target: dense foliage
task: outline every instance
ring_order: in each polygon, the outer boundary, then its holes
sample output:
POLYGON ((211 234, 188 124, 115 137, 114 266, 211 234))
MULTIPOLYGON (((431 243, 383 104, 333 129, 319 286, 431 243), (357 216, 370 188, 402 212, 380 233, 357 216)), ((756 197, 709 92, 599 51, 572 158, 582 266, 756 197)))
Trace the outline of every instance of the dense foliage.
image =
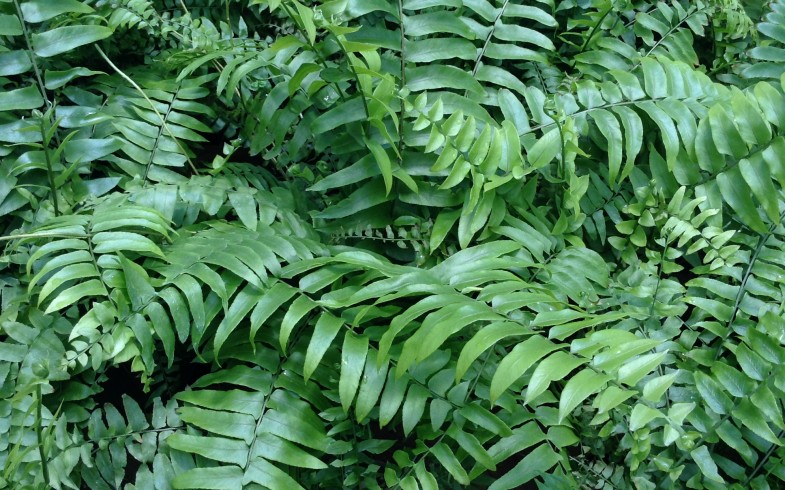
POLYGON ((698 0, 266 0, 0 0, 0 214, 4 251, 0 265, 0 488, 123 489, 471 488, 781 488, 785 483, 783 401, 785 397, 785 1, 698 0))

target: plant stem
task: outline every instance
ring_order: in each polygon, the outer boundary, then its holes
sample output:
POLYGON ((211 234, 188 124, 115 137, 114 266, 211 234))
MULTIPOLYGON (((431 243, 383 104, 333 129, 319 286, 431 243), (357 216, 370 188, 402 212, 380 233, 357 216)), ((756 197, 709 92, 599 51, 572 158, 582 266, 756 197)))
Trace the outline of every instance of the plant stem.
MULTIPOLYGON (((401 59, 400 64, 401 75, 400 82, 400 90, 402 91, 406 85, 406 75, 405 68, 406 64, 405 59, 405 32, 403 6, 403 0, 398 0, 398 9, 400 28, 400 55, 401 59)), ((406 115, 405 100, 401 97, 401 105, 399 115, 399 137, 398 146, 399 164, 403 166, 404 131, 404 120, 406 115)))
MULTIPOLYGON (((586 39, 583 44, 578 54, 582 54, 584 52, 604 21, 607 16, 613 11, 613 7, 611 6, 604 12, 598 21, 594 26, 590 34, 586 39)), ((573 66, 576 60, 573 57, 573 66)))
POLYGON ((0 241, 14 240, 18 239, 35 238, 83 238, 88 237, 91 235, 79 234, 75 234, 53 233, 53 234, 42 232, 44 233, 30 233, 14 235, 0 236, 0 241))
MULTIPOLYGON (((749 485, 754 478, 760 471, 773 453, 779 446, 772 443, 768 450, 760 460, 757 465, 753 470, 748 476, 742 484, 742 488, 749 488, 749 485)), ((780 430, 777 436, 778 439, 782 438, 785 434, 785 430, 780 430)))
POLYGON ((718 360, 723 350, 723 344, 731 335, 733 331, 733 325, 739 310, 746 291, 747 284, 753 268, 757 261, 760 254, 769 238, 776 228, 776 224, 772 224, 769 229, 768 233, 759 236, 758 244, 747 266, 734 301, 734 306, 730 317, 727 323, 727 331, 721 340, 716 350, 714 360, 718 360))
MULTIPOLYGON (((59 216, 60 215, 58 203, 58 196, 54 176, 54 172, 49 149, 49 141, 47 141, 47 136, 48 128, 46 127, 46 123, 43 115, 40 120, 41 135, 42 135, 43 150, 45 157, 47 169, 47 173, 53 204, 55 216, 59 216)), ((51 109, 46 112, 50 114, 51 109)), ((49 119, 51 123, 51 116, 49 116, 49 119)))
POLYGON ((348 65, 351 71, 357 85, 357 89, 361 98, 361 99, 366 117, 366 122, 370 120, 370 112, 366 98, 366 97, 360 82, 359 76, 350 58, 350 54, 342 42, 341 37, 333 33, 332 33, 345 57, 346 57, 348 65))
POLYGON ((152 101, 138 84, 113 63, 99 46, 95 45, 95 48, 99 54, 109 65, 117 73, 137 90, 149 104, 151 108, 159 118, 163 127, 176 144, 186 158, 191 168, 196 175, 200 175, 198 171, 190 157, 178 138, 174 134, 169 127, 165 118, 157 109, 152 101))
MULTIPOLYGON (((496 26, 500 21, 504 14, 509 3, 509 0, 505 0, 503 4, 499 9, 498 13, 495 19, 479 53, 475 61, 472 71, 472 77, 476 76, 478 70, 481 64, 482 60, 494 34, 496 26)), ((468 89, 464 94, 468 93, 468 89)))
MULTIPOLYGON (((329 68, 325 59, 322 55, 316 48, 316 44, 311 42, 304 28, 300 26, 294 13, 286 3, 282 1, 281 6, 286 12, 289 17, 294 23, 297 29, 316 57, 319 62, 325 70, 329 68)), ((335 89, 339 97, 342 101, 346 101, 346 96, 337 81, 331 82, 330 83, 335 89)))
MULTIPOLYGON (((52 119, 53 103, 47 98, 46 87, 43 81, 31 41, 30 34, 27 28, 21 8, 18 0, 14 0, 14 4, 21 27, 27 48, 26 52, 31 62, 40 93, 43 98, 47 108, 48 120, 50 128, 55 124, 52 119)), ((46 141, 46 134, 47 130, 42 115, 41 122, 42 135, 45 147, 44 150, 47 168, 48 178, 52 196, 55 215, 59 216, 58 198, 55 185, 51 158, 46 141)), ((55 131, 55 140, 59 147, 59 137, 55 131)))
POLYGON ((22 28, 23 34, 27 48, 27 53, 32 65, 41 94, 47 104, 47 108, 52 108, 52 102, 47 98, 46 93, 45 85, 41 76, 40 70, 37 63, 37 59, 35 55, 30 37, 18 0, 13 0, 17 13, 20 24, 22 28))
POLYGON ((39 453, 44 481, 45 485, 49 485, 49 473, 44 446, 42 431, 42 396, 41 387, 40 383, 36 385, 36 404, 37 402, 36 411, 36 428, 35 426, 39 453))

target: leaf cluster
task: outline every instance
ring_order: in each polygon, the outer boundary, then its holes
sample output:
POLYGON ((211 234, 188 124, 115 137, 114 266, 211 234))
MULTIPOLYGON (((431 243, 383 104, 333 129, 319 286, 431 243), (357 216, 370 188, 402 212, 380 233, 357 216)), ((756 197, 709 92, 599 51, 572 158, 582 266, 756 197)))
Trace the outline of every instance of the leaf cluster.
POLYGON ((0 270, 0 488, 112 489, 471 488, 780 488, 785 480, 785 339, 785 224, 785 77, 782 72, 785 14, 784 2, 601 0, 328 0, 0 0, 0 210, 3 248, 0 270))

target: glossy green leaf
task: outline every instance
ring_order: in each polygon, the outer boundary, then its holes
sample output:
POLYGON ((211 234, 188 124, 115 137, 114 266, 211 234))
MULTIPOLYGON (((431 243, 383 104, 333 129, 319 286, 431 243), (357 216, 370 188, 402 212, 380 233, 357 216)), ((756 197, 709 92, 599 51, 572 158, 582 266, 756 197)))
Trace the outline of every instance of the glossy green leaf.
POLYGON ((98 276, 99 272, 92 263, 81 262, 64 266, 48 279, 38 293, 38 305, 42 304, 55 290, 64 284, 71 281, 98 276))
POLYGON ((619 382, 632 386, 636 384, 645 376, 661 364, 667 354, 667 351, 656 353, 646 354, 624 364, 618 371, 618 378, 619 382))
POLYGON ((361 120, 365 117, 362 100, 355 97, 344 103, 339 104, 313 121, 311 129, 315 134, 321 134, 335 129, 341 126, 361 120))
POLYGON ((470 482, 468 475, 448 445, 441 442, 431 448, 430 451, 457 482, 463 485, 468 485, 470 482))
POLYGON ((109 37, 114 32, 111 28, 95 25, 81 25, 77 26, 66 26, 54 28, 41 33, 35 33, 31 36, 36 55, 45 58, 55 56, 69 51, 81 46, 109 37))
POLYGON ((52 2, 45 0, 28 0, 20 5, 25 22, 36 23, 43 22, 63 13, 80 13, 84 14, 94 12, 91 7, 77 0, 59 0, 56 2, 52 2))
POLYGON ((742 177, 749 187, 757 200, 761 203, 768 218, 771 222, 779 223, 780 219, 779 207, 777 197, 777 192, 773 184, 771 176, 769 172, 768 167, 762 159, 755 159, 749 160, 745 159, 740 161, 738 167, 742 177))
POLYGON ((585 359, 581 359, 563 352, 555 352, 539 363, 532 374, 526 390, 526 394, 524 402, 528 404, 538 396, 547 390, 551 382, 563 379, 570 371, 587 362, 585 359))
POLYGON ((489 490, 506 490, 519 487, 529 482, 536 477, 545 473, 557 463, 561 460, 561 456, 557 453, 547 444, 542 444, 529 453, 514 467, 490 485, 489 490))
POLYGON ((100 232, 93 235, 94 252, 102 254, 121 251, 144 252, 163 257, 163 253, 157 245, 150 239, 137 233, 123 232, 100 232))
POLYGON ((723 197, 745 225, 749 226, 755 231, 761 233, 765 233, 767 228, 759 216, 757 209, 752 199, 751 193, 741 185, 744 180, 739 167, 734 167, 729 170, 717 176, 717 183, 721 192, 723 197))
POLYGON ((457 89, 466 90, 478 93, 482 93, 483 89, 481 85, 468 73, 456 67, 447 65, 436 65, 432 65, 419 67, 408 70, 407 81, 407 86, 411 91, 416 92, 427 90, 440 89, 447 87, 457 89))
POLYGON ((385 186, 386 194, 389 194, 392 188, 393 179, 392 166, 389 156, 384 148, 378 143, 374 141, 365 139, 365 144, 374 156, 383 178, 385 186))
MULTIPOLYGON (((411 384, 406 394, 402 410, 402 421, 404 434, 408 435, 418 424, 424 412, 426 402, 429 396, 429 392, 425 388, 418 384, 411 384)), ((382 398, 382 404, 386 401, 382 398)))
POLYGON ((73 305, 83 298, 93 296, 104 296, 108 294, 102 282, 96 279, 92 279, 68 288, 63 291, 52 300, 46 309, 45 313, 51 313, 73 305))
POLYGON ((456 382, 460 380, 475 360, 486 350, 500 340, 510 336, 521 335, 530 333, 517 324, 509 322, 501 322, 497 323, 493 323, 479 330, 464 346, 457 361, 455 378, 456 382))
POLYGON ((262 298, 256 305, 251 315, 250 340, 253 341, 258 330, 262 325, 276 310, 290 299, 296 293, 295 289, 281 282, 278 282, 270 288, 262 298))
POLYGON ((246 319, 250 311, 257 306, 259 302, 264 296, 262 292, 252 285, 248 285, 234 297, 228 310, 214 335, 213 343, 216 357, 217 357, 223 344, 238 326, 242 320, 246 319))
POLYGON ((348 412, 357 392, 368 352, 368 337, 361 335, 357 335, 352 332, 347 332, 344 338, 343 346, 341 352, 341 365, 339 387, 339 393, 341 402, 344 412, 348 412))
POLYGON ((702 445, 691 451, 690 455, 699 468, 704 477, 717 483, 724 484, 725 480, 718 474, 718 468, 709 451, 705 445, 702 445))
POLYGON ((542 168, 553 160, 561 150, 561 140, 559 131, 554 129, 543 135, 527 153, 527 160, 532 169, 542 168))
POLYGON ((763 439, 775 445, 779 446, 783 444, 782 440, 772 430, 769 424, 769 421, 763 412, 754 404, 752 400, 748 398, 744 398, 732 412, 735 417, 746 427, 763 439))
POLYGON ((694 376, 696 387, 701 396, 708 406, 712 410, 718 414, 726 414, 731 410, 733 403, 724 392, 721 386, 713 379, 707 375, 701 372, 695 372, 694 376))
POLYGON ((732 118, 723 106, 717 105, 711 108, 708 118, 710 125, 714 143, 718 151, 722 154, 730 156, 738 160, 747 154, 748 149, 737 127, 732 118))
POLYGON ((653 420, 664 417, 664 416, 660 411, 640 403, 635 405, 630 415, 629 430, 633 432, 644 427, 653 420))
POLYGON ((405 48, 407 53, 407 57, 410 62, 421 63, 429 63, 438 60, 443 60, 452 58, 467 59, 471 60, 475 58, 475 53, 474 45, 470 41, 457 38, 428 38, 409 43, 405 48))
POLYGON ((216 461, 236 464, 243 467, 246 464, 248 456, 248 447, 244 442, 239 440, 215 437, 208 437, 183 434, 173 434, 168 439, 167 444, 174 449, 197 454, 216 461))
POLYGON ((376 405, 384 387, 388 369, 388 365, 386 362, 379 367, 377 360, 377 351, 370 350, 368 353, 364 370, 356 400, 355 413, 358 422, 362 422, 376 405))
POLYGON ((23 110, 27 110, 39 108, 44 104, 44 100, 37 87, 31 85, 27 87, 13 90, 7 90, 0 93, 0 111, 23 110))
POLYGON ((389 424, 398 411, 404 398, 408 385, 409 379, 407 375, 396 377, 394 370, 389 370, 386 383, 379 403, 379 425, 382 427, 389 424))
POLYGON ((612 378, 609 376, 601 374, 587 368, 579 372, 570 378, 562 391, 559 402, 559 421, 563 421, 571 412, 587 398, 598 391, 612 378))
POLYGON ((315 216, 324 219, 333 219, 346 217, 357 213, 388 201, 392 198, 387 196, 386 189, 383 182, 378 180, 372 180, 355 191, 348 197, 320 212, 315 216))
POLYGON ((644 399, 657 403, 674 382, 679 373, 677 371, 672 373, 656 377, 646 382, 643 389, 643 395, 644 399))
POLYGON ((673 169, 679 152, 679 139, 676 127, 672 119, 665 112, 651 101, 642 102, 638 105, 651 119, 659 129, 662 137, 662 142, 664 146, 668 169, 673 169))
POLYGON ((491 382, 490 391, 490 397, 492 402, 496 400, 506 389, 520 377, 537 361, 549 353, 560 347, 539 335, 535 335, 516 345, 508 355, 500 362, 491 382))
POLYGON ((316 303, 306 296, 299 296, 293 301, 288 310, 281 323, 279 338, 279 342, 282 350, 286 351, 289 338, 295 327, 310 311, 317 307, 316 303))
POLYGON ((243 476, 243 472, 238 466, 216 466, 214 467, 194 468, 177 475, 172 483, 172 487, 179 490, 194 489, 215 490, 238 489, 242 488, 243 476))
POLYGON ((300 468, 317 469, 325 469, 327 465, 312 455, 291 442, 268 433, 262 433, 257 437, 255 447, 254 445, 255 456, 260 456, 265 459, 300 468))
POLYGON ((460 414, 468 420, 485 429, 493 433, 498 434, 504 437, 512 435, 512 432, 506 423, 488 410, 477 404, 472 403, 467 405, 460 409, 460 414))
POLYGON ((17 36, 23 34, 22 26, 17 15, 0 14, 0 35, 5 36, 17 36))
POLYGON ((32 63, 27 52, 23 50, 0 52, 0 76, 7 76, 20 74, 26 72, 32 68, 32 63))
POLYGON ((256 416, 260 413, 263 406, 265 397, 263 393, 251 392, 236 390, 204 390, 179 392, 176 399, 198 406, 210 409, 219 410, 224 410, 256 416))
POLYGON ((323 313, 319 318, 315 325, 313 334, 307 348, 303 370, 303 376, 306 383, 310 377, 318 366, 343 324, 342 320, 328 313, 323 313))
POLYGON ((622 153, 622 132, 618 121, 612 113, 603 110, 592 111, 592 116, 600 131, 606 139, 608 151, 609 177, 609 182, 612 188, 614 186, 621 167, 622 153))

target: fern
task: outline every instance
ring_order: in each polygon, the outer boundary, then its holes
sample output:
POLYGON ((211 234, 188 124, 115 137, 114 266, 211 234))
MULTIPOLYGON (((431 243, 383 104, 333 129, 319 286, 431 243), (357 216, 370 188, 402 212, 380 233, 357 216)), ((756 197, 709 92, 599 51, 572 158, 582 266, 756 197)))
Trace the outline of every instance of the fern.
POLYGON ((769 78, 778 79, 782 76, 782 71, 779 67, 777 61, 781 55, 782 48, 781 46, 785 41, 781 33, 782 21, 781 15, 784 7, 780 2, 772 2, 769 7, 770 10, 766 13, 765 19, 757 25, 758 32, 763 35, 762 42, 758 45, 752 48, 749 52, 750 57, 755 61, 742 72, 742 75, 749 78, 769 78))
POLYGON ((359 2, 168 0, 64 1, 14 0, 0 4, 0 142, 0 203, 4 248, 0 268, 0 488, 440 488, 777 488, 783 478, 783 259, 783 87, 779 65, 781 3, 721 1, 673 2, 427 0, 359 2))

